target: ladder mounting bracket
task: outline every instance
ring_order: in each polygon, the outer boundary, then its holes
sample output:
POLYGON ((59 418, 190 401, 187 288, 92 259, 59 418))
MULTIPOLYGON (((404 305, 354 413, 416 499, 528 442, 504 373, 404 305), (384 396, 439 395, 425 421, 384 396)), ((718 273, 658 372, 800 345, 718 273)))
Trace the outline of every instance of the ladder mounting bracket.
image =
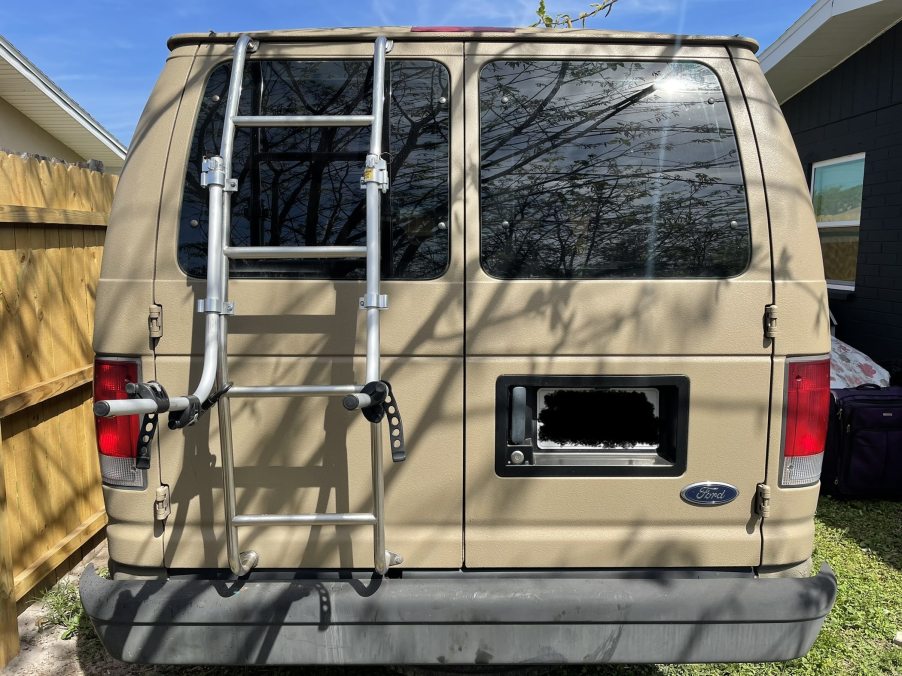
POLYGON ((202 162, 200 182, 202 187, 217 186, 224 186, 226 182, 225 179, 225 163, 222 157, 218 156, 211 156, 213 157, 204 158, 202 162))
POLYGON ((386 161, 377 155, 373 154, 368 154, 366 160, 363 175, 361 178, 361 188, 366 188, 367 183, 376 183, 382 192, 386 192, 389 187, 388 170, 386 161))
POLYGON ((234 301, 227 301, 223 302, 216 299, 197 299, 197 313, 211 313, 223 315, 235 315, 235 305, 234 301))
POLYGON ((377 309, 384 310, 388 308, 388 298, 387 294, 368 294, 359 298, 359 307, 362 309, 377 309))

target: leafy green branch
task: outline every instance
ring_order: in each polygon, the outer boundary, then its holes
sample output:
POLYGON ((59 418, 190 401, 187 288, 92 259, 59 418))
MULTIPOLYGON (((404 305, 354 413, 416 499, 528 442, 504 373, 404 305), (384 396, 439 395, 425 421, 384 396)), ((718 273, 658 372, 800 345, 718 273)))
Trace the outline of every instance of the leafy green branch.
POLYGON ((599 15, 607 17, 618 0, 606 0, 602 2, 589 4, 590 9, 582 12, 575 16, 565 13, 549 14, 546 9, 545 0, 540 0, 536 13, 539 18, 531 27, 564 28, 572 29, 575 23, 579 23, 579 27, 584 28, 587 20, 599 15))

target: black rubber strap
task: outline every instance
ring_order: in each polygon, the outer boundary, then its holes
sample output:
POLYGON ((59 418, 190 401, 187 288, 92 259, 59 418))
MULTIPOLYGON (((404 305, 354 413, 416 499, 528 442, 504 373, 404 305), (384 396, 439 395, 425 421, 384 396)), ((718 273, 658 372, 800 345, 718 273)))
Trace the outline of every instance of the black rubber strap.
POLYGON ((202 413, 208 410, 217 403, 222 396, 230 390, 233 386, 233 382, 228 382, 224 387, 210 395, 201 405, 202 413))
POLYGON ((388 391, 382 404, 388 422, 390 443, 393 462, 403 462, 406 458, 406 451, 404 443, 404 439, 403 426, 400 414, 390 383, 383 381, 387 387, 388 391))
POLYGON ((182 429, 195 423, 198 419, 202 411, 200 399, 193 395, 188 395, 189 405, 185 410, 170 412, 168 420, 168 426, 170 430, 182 429))
POLYGON ((145 470, 150 468, 152 442, 158 426, 159 420, 158 414, 169 410, 170 402, 164 387, 156 381, 150 381, 146 383, 127 383, 126 390, 131 398, 153 400, 157 407, 157 412, 145 414, 142 418, 136 449, 135 462, 135 468, 145 470))
POLYGON ((370 397, 371 405, 360 408, 363 415, 370 423, 380 423, 385 414, 383 403, 385 398, 389 391, 387 384, 381 381, 375 381, 366 384, 360 392, 370 397))
POLYGON ((157 428, 158 427, 159 415, 154 412, 149 414, 145 414, 142 418, 135 459, 135 469, 150 469, 151 448, 151 444, 157 428))

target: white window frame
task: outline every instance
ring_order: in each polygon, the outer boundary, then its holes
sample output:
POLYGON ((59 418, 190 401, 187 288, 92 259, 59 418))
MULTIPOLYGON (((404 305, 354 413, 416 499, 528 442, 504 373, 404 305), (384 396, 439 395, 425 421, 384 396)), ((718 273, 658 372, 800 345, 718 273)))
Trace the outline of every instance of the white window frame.
MULTIPOLYGON (((853 154, 829 159, 812 163, 810 182, 810 195, 813 204, 814 195, 815 175, 818 168, 859 160, 865 160, 866 156, 865 152, 853 154)), ((845 291, 854 291, 855 287, 855 281, 850 282, 843 280, 835 280, 827 279, 827 288, 845 291)), ((845 227, 855 227, 860 228, 860 218, 855 221, 843 221, 827 222, 823 223, 817 222, 818 229, 824 228, 845 227)), ((817 218, 816 212, 814 217, 817 218)))

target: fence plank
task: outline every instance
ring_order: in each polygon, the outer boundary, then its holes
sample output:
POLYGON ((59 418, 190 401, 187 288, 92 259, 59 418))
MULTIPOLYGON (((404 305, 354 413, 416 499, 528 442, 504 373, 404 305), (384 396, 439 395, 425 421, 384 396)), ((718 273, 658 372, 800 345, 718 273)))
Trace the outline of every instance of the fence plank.
POLYGON ((15 341, 16 321, 19 305, 19 293, 16 279, 19 267, 18 254, 15 243, 15 235, 12 228, 0 227, 0 393, 12 391, 14 388, 7 363, 13 359, 15 341))
POLYGON ((2 435, 2 427, 0 427, 0 670, 18 653, 19 646, 17 620, 12 571, 11 542, 8 525, 8 510, 4 466, 4 455, 2 435))
POLYGON ((56 567, 87 542, 106 525, 106 514, 103 510, 99 510, 82 523, 26 569, 16 575, 13 585, 13 596, 16 601, 23 599, 49 574, 54 571, 56 567))
POLYGON ((0 204, 67 210, 109 212, 113 193, 118 182, 118 176, 111 174, 103 174, 80 167, 36 158, 13 155, 0 151, 0 204))
POLYGON ((83 211, 79 210, 13 205, 0 205, 0 223, 29 224, 46 224, 78 226, 106 227, 108 220, 108 212, 83 211))
POLYGON ((51 398, 92 381, 93 375, 93 365, 87 365, 51 379, 10 394, 0 397, 0 418, 6 417, 35 404, 46 401, 51 398))
POLYGON ((117 178, 67 164, 9 155, 0 151, 0 419, 0 667, 15 654, 17 647, 15 603, 37 585, 57 579, 58 567, 68 564, 84 544, 102 530, 105 521, 91 407, 93 309, 105 231, 117 178))

